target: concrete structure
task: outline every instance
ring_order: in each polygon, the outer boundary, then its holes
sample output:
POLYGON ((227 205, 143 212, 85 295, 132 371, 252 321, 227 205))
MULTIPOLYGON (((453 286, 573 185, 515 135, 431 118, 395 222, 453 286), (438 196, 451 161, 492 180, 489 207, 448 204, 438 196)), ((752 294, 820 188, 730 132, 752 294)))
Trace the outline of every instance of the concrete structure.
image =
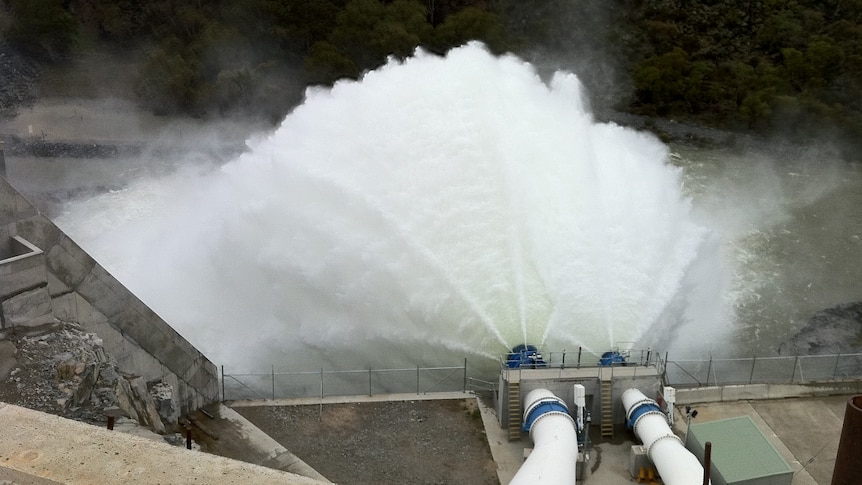
POLYGON ((0 331, 18 326, 37 326, 57 320, 79 324, 85 330, 98 335, 123 372, 138 375, 148 382, 161 381, 171 386, 182 414, 190 412, 219 399, 218 373, 215 365, 197 350, 110 274, 22 196, 4 179, 0 178, 0 331))
POLYGON ((793 478, 793 471, 775 448, 757 427, 749 416, 739 417, 713 421, 706 423, 692 424, 686 436, 687 446, 702 463, 704 459, 706 442, 712 443, 710 479, 714 485, 790 485, 793 478))
MULTIPOLYGON (((327 482, 240 461, 172 446, 164 442, 114 431, 0 402, 0 428, 2 435, 0 442, 0 483, 47 485, 75 485, 135 483, 139 485, 174 484, 204 484, 315 485, 327 482)), ((253 445, 250 437, 247 444, 253 445)))
MULTIPOLYGON (((832 476, 846 395, 862 393, 862 379, 852 379, 786 384, 760 383, 676 389, 674 393, 674 418, 670 429, 680 438, 685 436, 688 419, 683 410, 690 404, 699 411, 695 423, 748 416, 774 447, 792 471, 792 485, 828 485, 832 476)), ((488 429, 489 436, 493 432, 498 440, 505 440, 511 446, 522 449, 530 445, 525 436, 513 427, 515 411, 523 408, 523 396, 535 388, 549 389, 568 403, 573 403, 573 383, 584 384, 586 391, 586 407, 594 424, 602 421, 601 437, 593 436, 586 449, 586 466, 591 472, 584 477, 584 482, 605 485, 633 479, 632 462, 638 443, 632 442, 623 447, 617 444, 621 434, 624 443, 636 438, 619 426, 625 419, 625 410, 619 398, 627 388, 639 389, 645 396, 655 398, 663 411, 668 409, 661 392, 661 370, 651 365, 601 366, 570 368, 559 365, 549 365, 542 368, 505 368, 501 370, 499 399, 495 402, 496 429, 488 429), (601 462, 601 468, 606 468, 610 453, 619 464, 613 473, 594 468, 601 462), (594 442, 600 450, 601 460, 592 463, 590 448, 594 442), (605 422, 618 433, 605 434, 605 422)), ((518 453, 501 452, 498 464, 505 460, 511 468, 509 472, 500 473, 502 484, 513 476, 523 459, 518 453)))
POLYGON ((773 384, 763 383, 687 388, 676 389, 676 404, 682 405, 696 403, 736 402, 743 400, 770 400, 803 397, 842 395, 862 393, 862 380, 855 379, 847 380, 834 380, 789 384, 773 384))
MULTIPOLYGON (((660 370, 655 366, 630 365, 632 366, 597 366, 574 368, 542 368, 532 369, 528 368, 502 369, 499 381, 500 396, 508 396, 517 385, 521 397, 535 389, 546 388, 568 403, 574 403, 574 384, 580 384, 584 386, 586 397, 586 408, 595 423, 603 413, 603 407, 611 411, 613 424, 618 425, 625 423, 626 416, 619 397, 626 389, 635 388, 642 390, 647 396, 657 396, 661 387, 660 370), (602 383, 610 384, 610 402, 603 403, 602 383)), ((500 424, 510 422, 510 411, 501 400, 497 404, 496 409, 500 424)))

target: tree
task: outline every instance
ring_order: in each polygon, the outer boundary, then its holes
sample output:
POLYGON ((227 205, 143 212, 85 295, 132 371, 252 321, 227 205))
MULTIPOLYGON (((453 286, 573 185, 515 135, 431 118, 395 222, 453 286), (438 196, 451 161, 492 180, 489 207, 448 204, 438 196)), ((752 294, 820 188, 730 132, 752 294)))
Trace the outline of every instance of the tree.
POLYGON ((688 82, 687 77, 691 71, 692 65, 686 53, 681 48, 675 48, 672 52, 651 58, 638 67, 635 73, 635 84, 638 94, 638 99, 643 102, 656 105, 660 114, 669 114, 675 112, 692 112, 693 108, 686 96, 688 82))
POLYGON ((807 62, 812 68, 818 78, 822 79, 825 84, 832 83, 843 71, 843 67, 845 55, 843 49, 837 45, 831 38, 825 37, 821 37, 810 43, 805 53, 805 58, 807 62))
POLYGON ((792 87, 798 92, 803 91, 807 83, 814 71, 805 58, 804 54, 798 50, 791 48, 786 48, 781 50, 783 70, 792 87))
POLYGON ((356 65, 333 45, 325 40, 314 44, 309 51, 304 61, 304 66, 308 76, 308 82, 311 84, 330 84, 342 78, 355 78, 359 75, 359 71, 356 65))
POLYGON ((445 21, 435 29, 435 36, 434 47, 441 52, 453 47, 462 45, 472 40, 479 40, 484 42, 492 52, 499 54, 505 52, 509 47, 505 29, 500 18, 494 14, 473 7, 469 7, 447 17, 445 21))
POLYGON ((93 14, 99 29, 99 34, 105 38, 122 45, 126 45, 132 42, 135 36, 140 35, 142 27, 143 11, 140 4, 131 0, 95 0, 93 7, 93 14))
POLYGON ((351 60, 358 69, 362 70, 375 68, 385 62, 388 55, 403 58, 412 54, 416 47, 429 42, 434 31, 427 21, 425 7, 416 0, 396 0, 386 6, 378 0, 351 0, 337 16, 337 26, 332 32, 328 40, 343 56, 351 60))
POLYGON ((757 34, 757 40, 761 48, 768 54, 779 54, 782 48, 799 48, 804 46, 804 40, 807 36, 802 24, 796 13, 792 11, 784 10, 780 10, 769 16, 764 22, 757 34))
POLYGON ((136 87, 136 94, 143 103, 157 114, 172 114, 194 112, 197 108, 196 98, 198 94, 197 88, 199 84, 197 64, 194 56, 189 55, 180 39, 174 38, 169 40, 161 47, 152 52, 148 57, 141 71, 141 76, 136 87))
POLYGON ((49 59, 60 58, 66 56, 77 41, 77 24, 73 16, 65 9, 63 0, 12 0, 13 20, 7 32, 8 39, 26 51, 38 57, 49 59))

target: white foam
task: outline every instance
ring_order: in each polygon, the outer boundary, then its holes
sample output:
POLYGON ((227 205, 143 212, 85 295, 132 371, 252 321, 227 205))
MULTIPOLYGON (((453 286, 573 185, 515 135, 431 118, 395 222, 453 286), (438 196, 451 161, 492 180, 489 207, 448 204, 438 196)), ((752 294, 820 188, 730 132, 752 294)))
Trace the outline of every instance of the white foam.
POLYGON ((600 352, 619 342, 639 341, 673 301, 679 300, 685 273, 695 259, 707 231, 691 222, 678 171, 666 164, 667 148, 652 136, 593 120, 582 102, 578 80, 570 73, 558 73, 546 85, 529 64, 513 57, 495 58, 477 43, 455 49, 443 58, 420 52, 402 63, 392 62, 358 81, 309 91, 306 100, 271 135, 249 144, 251 150, 213 174, 181 171, 165 180, 142 180, 122 191, 71 208, 58 223, 159 314, 214 361, 242 367, 280 362, 310 362, 313 369, 322 358, 358 368, 385 365, 388 359, 426 359, 451 354, 493 357, 520 343, 543 344, 552 349, 576 345, 600 352))

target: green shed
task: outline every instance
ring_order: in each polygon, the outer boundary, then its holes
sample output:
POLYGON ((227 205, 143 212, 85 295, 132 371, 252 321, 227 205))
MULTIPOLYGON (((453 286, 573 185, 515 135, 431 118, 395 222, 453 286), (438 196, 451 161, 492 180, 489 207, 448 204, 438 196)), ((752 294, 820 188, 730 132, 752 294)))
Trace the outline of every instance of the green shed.
POLYGON ((790 485, 793 477, 793 471, 774 446, 761 432, 749 416, 692 424, 689 429, 686 446, 703 464, 706 442, 712 442, 710 479, 713 485, 790 485))

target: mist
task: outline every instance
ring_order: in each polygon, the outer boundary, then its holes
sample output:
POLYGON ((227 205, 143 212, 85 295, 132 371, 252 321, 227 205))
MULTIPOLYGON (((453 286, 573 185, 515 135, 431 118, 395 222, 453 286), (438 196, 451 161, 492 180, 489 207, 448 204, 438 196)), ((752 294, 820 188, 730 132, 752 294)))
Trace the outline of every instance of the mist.
POLYGON ((214 361, 261 367, 273 363, 356 366, 459 360, 467 354, 488 364, 519 343, 601 352, 617 344, 657 340, 680 345, 680 327, 715 325, 691 320, 691 301, 705 301, 704 292, 722 291, 712 283, 702 286, 687 272, 694 266, 720 272, 709 230, 690 221, 691 204, 681 193, 681 171, 667 164, 668 149, 653 136, 593 120, 577 77, 561 70, 546 84, 533 66, 515 57, 495 58, 476 44, 452 51, 445 59, 420 52, 404 63, 392 62, 357 81, 308 91, 305 101, 272 132, 248 139, 246 152, 223 165, 183 164, 166 176, 146 175, 120 189, 69 204, 57 223, 161 316, 214 361), (646 334, 661 327, 668 329, 660 340, 646 334), (679 308, 684 316, 667 316, 670 308, 679 308))
POLYGON ((579 79, 565 70, 553 72, 516 58, 496 59, 476 45, 458 50, 461 61, 420 54, 402 64, 393 62, 360 80, 307 91, 307 99, 274 130, 236 120, 213 124, 147 116, 120 100, 46 101, 13 120, 20 130, 32 125, 38 136, 127 142, 147 141, 139 155, 113 159, 8 159, 9 179, 42 206, 70 236, 213 361, 247 369, 384 366, 460 362, 465 355, 491 366, 499 355, 517 343, 539 343, 551 350, 583 348, 598 352, 626 341, 671 351, 675 357, 772 352, 818 309, 859 297, 859 205, 852 195, 860 173, 817 151, 709 150, 660 143, 653 135, 596 120, 579 79))

